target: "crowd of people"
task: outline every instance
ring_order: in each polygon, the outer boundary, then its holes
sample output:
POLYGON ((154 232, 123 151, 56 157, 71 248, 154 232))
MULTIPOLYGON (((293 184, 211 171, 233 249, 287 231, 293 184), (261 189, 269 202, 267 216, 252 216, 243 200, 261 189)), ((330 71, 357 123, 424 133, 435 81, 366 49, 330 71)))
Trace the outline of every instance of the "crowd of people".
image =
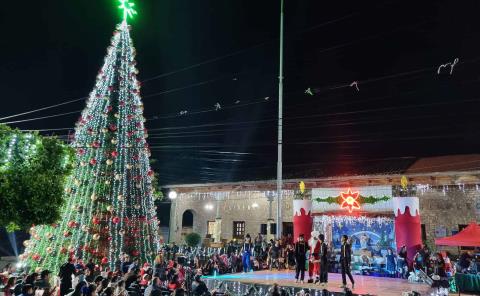
MULTIPOLYGON (((91 259, 86 262, 79 258, 71 258, 59 268, 59 273, 55 276, 48 270, 27 273, 15 271, 14 267, 8 265, 0 275, 0 285, 5 296, 149 296, 172 295, 181 296, 187 293, 197 295, 208 295, 215 292, 209 291, 201 276, 217 275, 226 273, 249 272, 265 269, 290 269, 295 276, 296 282, 302 283, 306 281, 327 288, 332 251, 326 242, 323 234, 313 231, 310 238, 307 242, 302 234, 295 244, 290 236, 285 236, 281 239, 267 242, 260 234, 252 239, 249 234, 240 245, 232 241, 222 248, 209 248, 165 245, 152 263, 140 262, 138 258, 132 258, 127 254, 123 254, 113 269, 103 268, 100 262, 95 262, 91 259)), ((433 278, 436 285, 445 286, 449 283, 445 280, 457 271, 476 273, 476 263, 473 256, 470 252, 463 253, 456 264, 452 264, 447 252, 432 254, 426 246, 415 254, 413 262, 409 262, 406 248, 402 246, 397 255, 390 249, 385 259, 387 272, 406 278, 413 273, 422 271, 433 278)), ((339 258, 335 264, 339 264, 342 275, 342 287, 347 288, 347 277, 350 281, 352 290, 355 284, 351 271, 352 250, 347 235, 342 235, 339 258)))
MULTIPOLYGON (((86 262, 79 258, 71 258, 60 266, 58 275, 53 275, 47 270, 28 273, 18 272, 11 268, 7 268, 2 278, 4 285, 3 289, 5 296, 107 296, 137 296, 184 295, 186 291, 198 295, 206 295, 210 293, 202 280, 202 276, 226 273, 247 272, 263 269, 270 269, 297 268, 297 281, 303 281, 305 270, 309 270, 310 281, 320 283, 320 277, 324 285, 327 281, 327 268, 318 268, 322 264, 326 264, 325 260, 321 260, 322 256, 326 255, 326 247, 323 236, 317 236, 311 240, 318 243, 324 255, 314 253, 319 262, 312 259, 311 268, 305 268, 309 244, 302 239, 294 245, 289 236, 282 240, 266 242, 260 235, 253 240, 248 234, 243 244, 230 243, 222 249, 213 249, 180 247, 175 245, 165 246, 152 263, 141 263, 138 258, 132 258, 127 254, 122 254, 120 259, 112 270, 103 267, 99 262, 95 262, 91 259, 86 262), (326 271, 320 275, 320 270, 326 271)), ((348 249, 346 254, 350 254, 348 249)))
POLYGON ((131 260, 130 256, 123 254, 119 263, 113 271, 108 268, 102 269, 99 264, 91 260, 86 263, 79 259, 71 258, 61 266, 56 280, 52 277, 50 271, 44 270, 39 273, 35 272, 29 273, 18 273, 8 265, 4 271, 2 281, 4 281, 3 292, 5 296, 128 296, 156 296, 167 295, 184 296, 187 289, 195 295, 205 295, 209 294, 205 284, 201 279, 201 273, 180 264, 175 259, 165 260, 162 252, 156 258, 153 266, 147 263, 140 265, 138 258, 131 260))

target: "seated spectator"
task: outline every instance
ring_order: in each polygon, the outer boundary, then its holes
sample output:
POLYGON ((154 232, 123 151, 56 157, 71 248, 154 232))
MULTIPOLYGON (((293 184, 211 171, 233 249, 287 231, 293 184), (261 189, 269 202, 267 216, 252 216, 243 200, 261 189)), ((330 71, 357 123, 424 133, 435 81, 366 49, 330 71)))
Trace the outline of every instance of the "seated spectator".
POLYGON ((125 288, 125 282, 123 280, 119 280, 116 285, 115 291, 114 291, 113 295, 116 296, 127 296, 128 294, 128 293, 125 288))
POLYGON ((40 275, 40 279, 35 281, 34 286, 43 289, 49 289, 51 285, 50 286, 49 279, 50 271, 48 270, 43 270, 40 275))
POLYGON ((96 290, 97 286, 94 284, 89 284, 88 286, 84 286, 82 289, 82 296, 97 296, 96 290))
POLYGON ((462 253, 458 261, 459 271, 462 273, 467 273, 470 266, 471 260, 472 262, 473 257, 469 252, 465 252, 463 253, 462 253))
POLYGON ((29 284, 24 284, 22 288, 22 294, 21 292, 20 296, 33 296, 34 294, 34 289, 33 285, 29 284))
POLYGON ((86 281, 82 281, 84 280, 80 281, 79 281, 72 292, 66 295, 67 296, 80 296, 82 288, 86 286, 87 285, 86 281))
POLYGON ((168 288, 170 291, 174 291, 182 286, 180 284, 178 281, 178 276, 176 275, 174 275, 171 279, 168 284, 168 288))
POLYGON ((205 283, 201 280, 201 276, 200 275, 196 275, 192 284, 192 291, 195 296, 209 295, 208 290, 208 289, 205 283))
POLYGON ((12 296, 13 294, 14 289, 15 285, 16 278, 14 277, 9 277, 5 286, 4 287, 4 296, 12 296))

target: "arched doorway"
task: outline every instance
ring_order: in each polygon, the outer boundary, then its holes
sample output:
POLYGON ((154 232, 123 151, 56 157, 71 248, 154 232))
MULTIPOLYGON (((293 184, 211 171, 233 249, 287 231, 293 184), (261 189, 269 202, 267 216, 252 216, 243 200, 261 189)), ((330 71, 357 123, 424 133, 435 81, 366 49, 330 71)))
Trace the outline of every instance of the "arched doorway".
POLYGON ((182 218, 182 227, 193 227, 194 215, 194 214, 192 210, 187 210, 183 213, 182 218))
POLYGON ((195 216, 196 216, 194 211, 190 209, 188 209, 183 212, 182 216, 181 231, 181 235, 184 236, 194 231, 194 224, 195 216))

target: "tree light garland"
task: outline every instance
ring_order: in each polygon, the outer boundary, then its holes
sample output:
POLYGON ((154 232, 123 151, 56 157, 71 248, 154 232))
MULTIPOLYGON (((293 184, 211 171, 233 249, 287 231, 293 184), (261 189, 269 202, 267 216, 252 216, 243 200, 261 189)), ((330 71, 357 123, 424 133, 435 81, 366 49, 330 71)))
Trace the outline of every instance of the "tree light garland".
MULTIPOLYGON (((153 197, 152 180, 153 176, 149 164, 150 151, 146 142, 146 130, 144 126, 143 107, 139 94, 140 84, 136 79, 135 54, 127 23, 123 21, 114 33, 105 58, 105 62, 98 74, 95 86, 77 123, 72 146, 77 149, 76 166, 73 173, 66 186, 62 220, 55 225, 31 227, 32 237, 22 257, 32 269, 40 266, 55 272, 68 256, 75 256, 85 261, 92 258, 113 269, 121 254, 128 253, 144 262, 153 263, 153 258, 159 249, 158 224, 153 197), (50 239, 45 235, 51 234, 50 239)), ((129 8, 134 7, 129 2, 123 1, 129 8)))

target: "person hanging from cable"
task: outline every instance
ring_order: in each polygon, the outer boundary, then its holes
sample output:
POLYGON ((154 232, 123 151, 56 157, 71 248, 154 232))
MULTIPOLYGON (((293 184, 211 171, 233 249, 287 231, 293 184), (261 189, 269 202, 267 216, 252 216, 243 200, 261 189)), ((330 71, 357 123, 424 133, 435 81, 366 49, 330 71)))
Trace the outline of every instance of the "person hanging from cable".
POLYGON ((250 259, 253 247, 253 245, 251 241, 251 238, 249 234, 247 234, 245 238, 245 239, 242 250, 242 257, 243 269, 243 273, 245 273, 251 271, 251 266, 250 259))

